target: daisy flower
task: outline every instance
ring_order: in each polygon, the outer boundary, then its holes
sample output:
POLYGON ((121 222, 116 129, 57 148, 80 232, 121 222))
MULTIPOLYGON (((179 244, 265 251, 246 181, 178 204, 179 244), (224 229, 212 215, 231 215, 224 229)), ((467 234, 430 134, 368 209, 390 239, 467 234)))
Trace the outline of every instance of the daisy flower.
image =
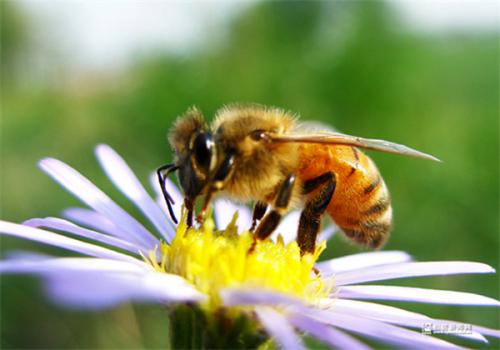
MULTIPOLYGON (((298 212, 293 212, 285 218, 272 239, 258 242, 253 252, 248 254, 253 238, 246 230, 250 225, 250 213, 247 208, 218 200, 214 205, 215 222, 209 217, 197 228, 188 228, 182 219, 176 228, 166 213, 158 184, 151 178, 157 198, 153 199, 121 157, 107 145, 99 145, 96 149, 97 158, 107 175, 120 191, 144 214, 154 232, 129 214, 81 174, 63 162, 49 158, 39 161, 40 168, 85 204, 88 208, 69 208, 62 213, 63 218, 33 218, 21 224, 0 221, 0 233, 58 247, 79 254, 73 257, 57 257, 28 252, 12 253, 0 262, 0 273, 35 274, 42 278, 48 296, 57 303, 73 307, 106 308, 128 301, 159 303, 166 306, 171 318, 173 347, 250 347, 267 346, 272 341, 285 350, 305 348, 301 334, 307 334, 336 349, 369 349, 363 338, 398 347, 413 348, 454 348, 453 337, 467 338, 473 341, 487 342, 485 336, 500 337, 500 331, 480 326, 435 318, 376 302, 376 300, 499 307, 500 303, 495 299, 470 293, 389 285, 372 285, 368 283, 394 279, 439 275, 493 273, 493 268, 481 263, 456 261, 414 262, 408 254, 400 251, 385 251, 364 253, 318 262, 319 257, 335 228, 331 225, 323 232, 314 253, 302 256, 293 236, 297 226, 298 212), (449 336, 446 340, 433 336, 442 332, 449 336)), ((168 190, 179 204, 182 196, 172 182, 167 182, 168 190)), ((178 206, 173 209, 182 217, 182 209, 178 206)))

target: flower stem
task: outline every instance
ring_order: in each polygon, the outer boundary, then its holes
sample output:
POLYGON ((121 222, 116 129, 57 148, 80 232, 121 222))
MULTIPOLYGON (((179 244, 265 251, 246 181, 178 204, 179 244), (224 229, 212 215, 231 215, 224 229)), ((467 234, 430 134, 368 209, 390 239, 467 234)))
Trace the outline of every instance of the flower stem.
POLYGON ((169 308, 170 328, 170 344, 172 349, 211 349, 215 348, 224 349, 254 349, 265 343, 268 339, 267 335, 258 328, 258 324, 251 315, 238 311, 223 308, 219 309, 214 312, 208 312, 193 304, 182 304, 169 308))

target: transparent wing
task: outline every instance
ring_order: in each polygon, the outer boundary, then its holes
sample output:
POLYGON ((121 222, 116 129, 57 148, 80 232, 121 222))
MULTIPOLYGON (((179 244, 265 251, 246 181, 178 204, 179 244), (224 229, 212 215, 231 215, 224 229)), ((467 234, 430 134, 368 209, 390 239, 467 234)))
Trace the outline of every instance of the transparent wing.
POLYGON ((336 134, 340 131, 325 123, 316 121, 312 121, 306 120, 308 121, 300 121, 293 130, 291 134, 297 135, 304 134, 302 135, 311 134, 329 134, 331 133, 336 134))
POLYGON ((270 134, 266 135, 265 137, 273 142, 286 142, 311 143, 337 145, 348 145, 371 150, 416 157, 432 160, 440 162, 438 158, 403 145, 383 140, 373 139, 369 139, 338 133, 318 133, 316 134, 282 134, 284 135, 270 134))

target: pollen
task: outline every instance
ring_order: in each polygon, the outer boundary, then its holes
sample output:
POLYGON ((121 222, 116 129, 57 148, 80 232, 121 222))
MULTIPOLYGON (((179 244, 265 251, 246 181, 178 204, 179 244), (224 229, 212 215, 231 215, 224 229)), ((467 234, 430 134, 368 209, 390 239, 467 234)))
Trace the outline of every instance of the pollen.
POLYGON ((285 245, 280 235, 276 243, 269 239, 255 242, 253 236, 249 231, 238 234, 236 225, 237 213, 235 213, 232 220, 225 230, 217 231, 211 218, 204 220, 199 229, 188 228, 183 219, 178 226, 176 236, 170 244, 162 243, 152 251, 143 259, 158 271, 182 276, 193 284, 201 291, 209 295, 206 307, 218 307, 220 303, 219 292, 225 288, 247 288, 271 290, 277 292, 300 298, 309 303, 315 303, 327 296, 332 283, 325 283, 314 270, 314 265, 320 254, 326 247, 326 241, 319 242, 314 253, 301 255, 299 247, 295 241, 285 245))

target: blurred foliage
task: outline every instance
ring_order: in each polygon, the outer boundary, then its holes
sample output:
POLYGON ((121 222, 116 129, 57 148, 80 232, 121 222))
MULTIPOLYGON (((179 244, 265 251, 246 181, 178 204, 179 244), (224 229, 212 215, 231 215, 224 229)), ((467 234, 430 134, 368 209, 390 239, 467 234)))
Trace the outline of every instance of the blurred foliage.
MULTIPOLYGON (((227 40, 220 42, 215 37, 189 56, 163 55, 142 58, 120 76, 86 75, 75 81, 57 77, 46 85, 6 84, 5 72, 12 59, 33 49, 22 40, 25 26, 16 10, 2 1, 2 101, 1 170, 2 218, 18 222, 30 217, 55 215, 65 208, 79 203, 36 169, 37 160, 48 155, 64 160, 84 173, 128 210, 138 213, 109 182, 98 167, 92 153, 93 146, 100 142, 108 143, 124 156, 145 183, 151 170, 172 158, 164 135, 175 117, 192 105, 198 105, 209 118, 222 105, 233 102, 254 102, 282 107, 300 114, 302 118, 326 122, 349 134, 386 139, 406 144, 437 156, 443 160, 441 164, 371 152, 392 192, 395 211, 395 229, 385 249, 406 250, 420 260, 468 260, 485 262, 498 269, 498 130, 498 36, 494 33, 423 36, 409 30, 384 2, 265 2, 251 8, 232 22, 227 40)), ((160 306, 127 306, 101 313, 84 313, 58 309, 44 300, 37 282, 25 277, 2 277, 1 346, 5 348, 118 348, 164 348, 168 346, 168 321, 160 306)), ((427 278, 402 283, 432 288, 468 291, 498 297, 498 276, 427 278)), ((498 328, 498 311, 489 309, 442 306, 404 305, 435 317, 460 320, 498 328)), ((338 256, 361 250, 337 235, 329 245, 326 256, 338 256)), ((38 245, 4 237, 3 249, 41 249, 38 245)), ((498 347, 498 342, 480 347, 498 347)), ((43 248, 54 253, 58 250, 43 248)))
POLYGON ((6 79, 12 78, 15 62, 27 47, 28 42, 27 29, 26 23, 24 19, 12 2, 2 1, 0 4, 0 16, 2 20, 0 22, 0 40, 1 44, 0 57, 0 66, 2 79, 5 83, 6 79))

